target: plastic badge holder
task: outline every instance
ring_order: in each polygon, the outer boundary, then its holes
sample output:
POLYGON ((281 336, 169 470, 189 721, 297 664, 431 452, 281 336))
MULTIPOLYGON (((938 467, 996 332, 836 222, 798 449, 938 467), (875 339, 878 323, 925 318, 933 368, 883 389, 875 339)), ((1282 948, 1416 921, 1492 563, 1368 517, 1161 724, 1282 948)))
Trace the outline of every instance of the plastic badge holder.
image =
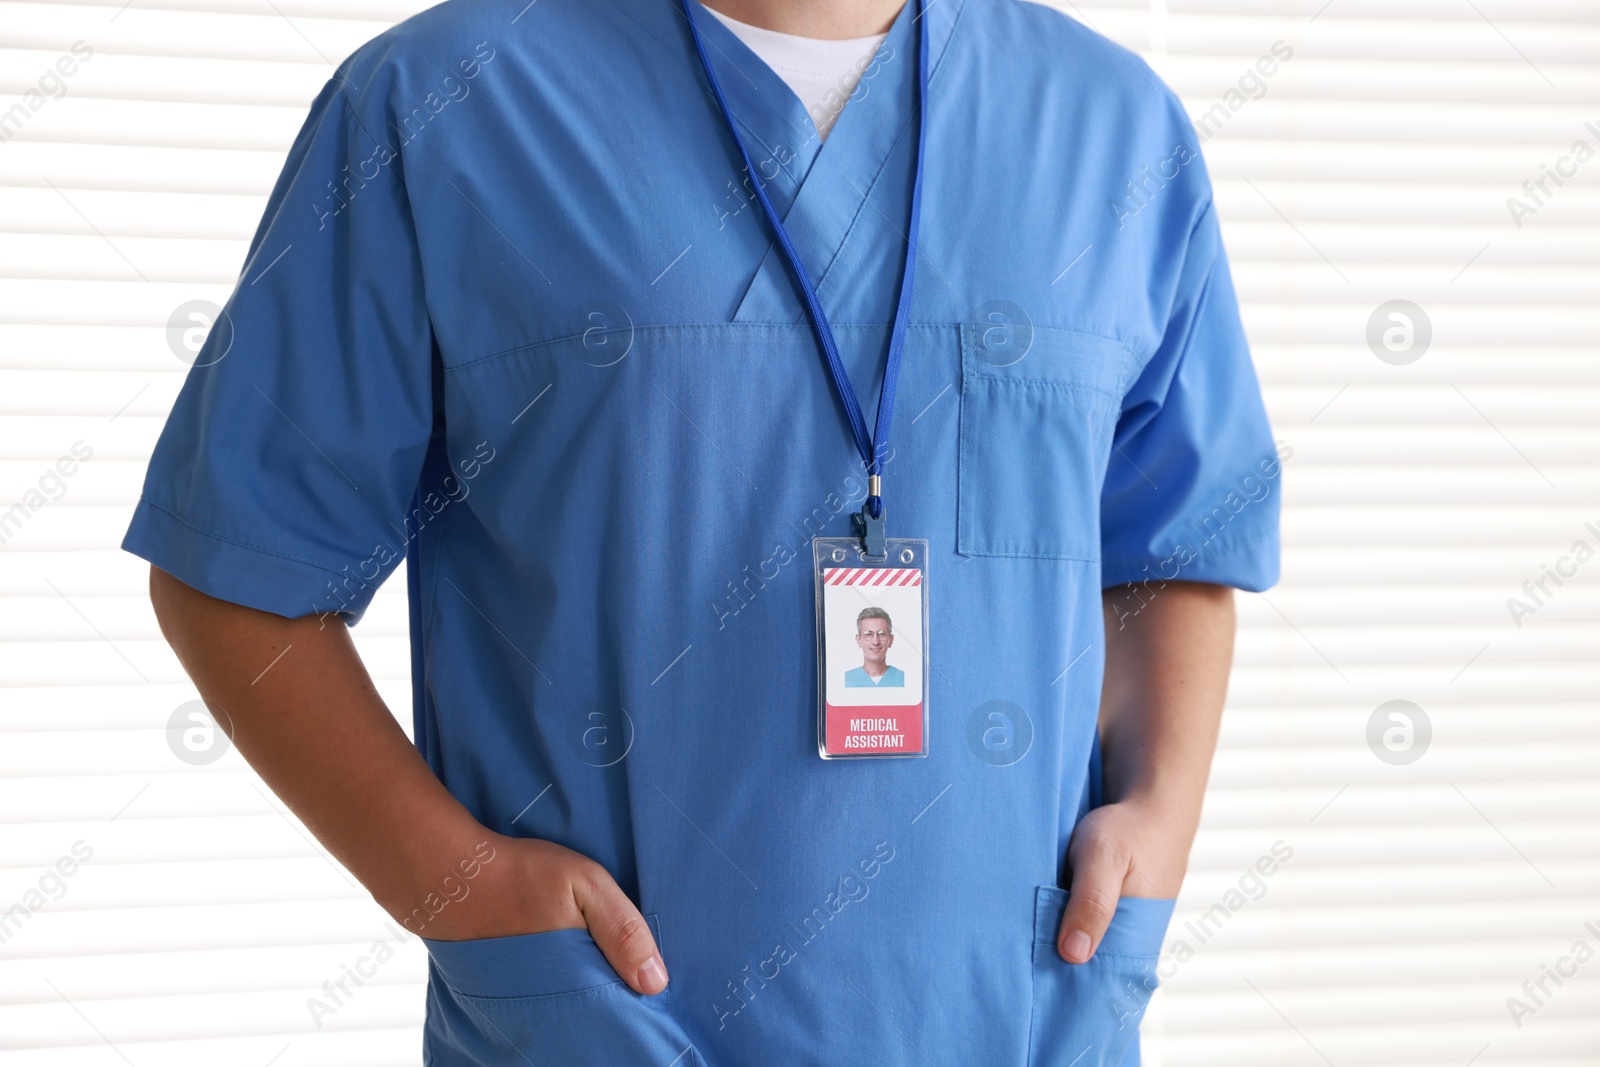
POLYGON ((885 539, 885 555, 868 556, 860 537, 814 538, 814 583, 816 592, 818 681, 818 752, 824 760, 927 756, 929 699, 927 541, 922 539, 885 539), (885 666, 874 678, 873 667, 885 666))

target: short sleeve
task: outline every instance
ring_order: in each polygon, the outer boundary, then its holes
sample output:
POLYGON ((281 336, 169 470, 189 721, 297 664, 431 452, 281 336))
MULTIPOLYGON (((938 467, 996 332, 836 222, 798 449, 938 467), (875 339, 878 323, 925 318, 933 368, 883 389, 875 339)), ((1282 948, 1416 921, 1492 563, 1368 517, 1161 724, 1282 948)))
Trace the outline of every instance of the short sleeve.
POLYGON ((334 610, 357 622, 381 583, 406 555, 408 512, 434 428, 435 344, 425 304, 419 249, 399 156, 367 134, 336 76, 315 99, 272 192, 236 287, 197 356, 157 443, 122 547, 211 596, 292 618, 334 610))
POLYGON ((1161 341, 1123 398, 1101 502, 1102 587, 1155 579, 1205 582, 1259 591, 1278 581, 1281 469, 1244 332, 1214 210, 1208 202, 1193 227, 1161 341))

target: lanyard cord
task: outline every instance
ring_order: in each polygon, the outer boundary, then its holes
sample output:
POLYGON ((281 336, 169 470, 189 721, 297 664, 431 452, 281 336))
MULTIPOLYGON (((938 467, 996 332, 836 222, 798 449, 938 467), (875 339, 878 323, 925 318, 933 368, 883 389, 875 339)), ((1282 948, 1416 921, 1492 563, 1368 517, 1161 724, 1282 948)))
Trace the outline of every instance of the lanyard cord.
MULTIPOLYGON (((811 321, 851 427, 851 431, 874 488, 881 484, 881 469, 887 445, 913 287, 926 125, 928 46, 926 26, 921 21, 925 12, 923 0, 917 0, 918 46, 918 129, 906 251, 899 295, 889 343, 873 436, 869 436, 858 399, 842 362, 831 327, 813 285, 784 226, 765 192, 721 89, 691 9, 698 0, 679 0, 708 80, 753 185, 758 200, 800 288, 811 321)), ((875 520, 882 517, 882 497, 875 491, 866 498, 865 507, 875 520)))

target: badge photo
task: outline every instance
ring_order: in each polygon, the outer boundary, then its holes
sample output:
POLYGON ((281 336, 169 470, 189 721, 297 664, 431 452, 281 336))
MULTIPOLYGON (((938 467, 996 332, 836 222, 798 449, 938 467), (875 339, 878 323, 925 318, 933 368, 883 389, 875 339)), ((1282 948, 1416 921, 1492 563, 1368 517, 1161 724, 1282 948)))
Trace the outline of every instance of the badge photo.
POLYGON ((928 702, 926 541, 890 538, 886 555, 876 560, 864 555, 859 538, 817 539, 814 552, 818 618, 819 693, 819 753, 823 758, 909 756, 926 756, 928 702))

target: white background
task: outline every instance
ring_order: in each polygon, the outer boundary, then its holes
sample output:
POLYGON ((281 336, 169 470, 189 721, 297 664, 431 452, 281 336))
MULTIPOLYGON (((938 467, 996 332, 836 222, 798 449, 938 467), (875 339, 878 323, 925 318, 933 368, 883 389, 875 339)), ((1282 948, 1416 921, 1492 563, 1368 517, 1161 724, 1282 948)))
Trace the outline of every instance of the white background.
MULTIPOLYGON (((1174 923, 1175 938, 1280 840, 1293 855, 1163 986, 1147 1021, 1149 1059, 1166 1067, 1591 1066, 1600 1061, 1600 960, 1591 961, 1517 1028, 1505 1003, 1571 947, 1600 916, 1600 600, 1593 561, 1516 627, 1505 604, 1600 519, 1600 160, 1590 161, 1517 226, 1506 202, 1600 122, 1600 8, 1591 0, 1160 0, 1064 8, 1147 58, 1199 117, 1281 40, 1295 52, 1203 145, 1274 431, 1295 450, 1285 465, 1284 582, 1265 596, 1242 596, 1237 665, 1200 837, 1174 923), (1422 305, 1433 326, 1431 349, 1405 367, 1379 361, 1363 339, 1373 309, 1394 298, 1422 305), (1364 740, 1373 709, 1394 698, 1415 701, 1433 724, 1430 749, 1408 767, 1382 763, 1364 740)), ((145 566, 116 550, 152 444, 186 370, 167 349, 164 324, 186 300, 225 300, 286 148, 335 61, 420 5, 410 0, 137 0, 133 4, 0 2, 0 105, 7 106, 79 38, 96 54, 0 154, 0 505, 16 501, 79 439, 95 453, 0 555, 0 907, 8 907, 79 839, 95 854, 0 953, 0 1066, 416 1064, 424 954, 411 943, 318 1031, 305 1000, 385 935, 382 913, 317 848, 236 757, 194 769, 171 756, 163 726, 194 692, 161 642, 144 596, 145 566)), ((409 720, 404 595, 396 579, 354 633, 386 699, 409 720)))

